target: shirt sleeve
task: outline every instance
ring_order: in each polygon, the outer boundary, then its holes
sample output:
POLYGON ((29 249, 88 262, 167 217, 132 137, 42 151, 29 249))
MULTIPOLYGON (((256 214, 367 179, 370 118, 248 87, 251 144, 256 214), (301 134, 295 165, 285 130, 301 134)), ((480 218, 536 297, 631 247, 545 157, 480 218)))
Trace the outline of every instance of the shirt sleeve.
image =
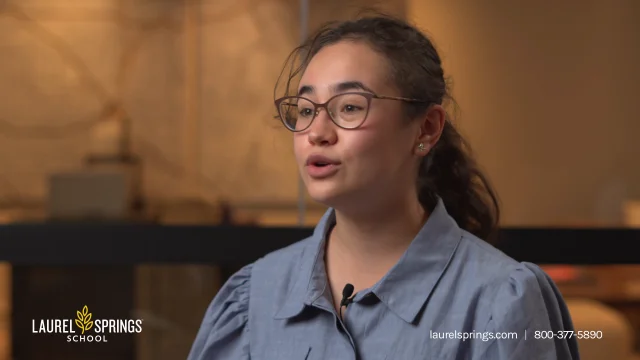
POLYGON ((579 360, 577 340, 570 335, 574 328, 566 305, 554 283, 538 266, 530 263, 522 263, 519 267, 512 271, 507 280, 498 286, 495 298, 491 307, 491 316, 486 328, 486 333, 491 339, 480 343, 480 360, 524 360, 528 359, 545 360, 579 360), (553 331, 553 336, 539 337, 540 331, 548 335, 553 331))
POLYGON ((219 291, 207 309, 196 337, 189 354, 188 360, 250 360, 249 348, 248 325, 250 282, 252 265, 247 265, 235 274, 231 276, 219 291))

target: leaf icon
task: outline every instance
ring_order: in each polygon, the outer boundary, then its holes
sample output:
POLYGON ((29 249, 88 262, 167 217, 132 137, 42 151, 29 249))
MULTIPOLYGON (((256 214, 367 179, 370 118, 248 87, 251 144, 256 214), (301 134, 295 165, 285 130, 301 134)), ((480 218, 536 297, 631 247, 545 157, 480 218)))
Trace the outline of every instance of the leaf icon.
POLYGON ((82 330, 82 334, 84 334, 84 326, 81 320, 77 319, 75 321, 76 326, 77 326, 82 330))
POLYGON ((76 326, 82 330, 82 334, 84 334, 86 330, 87 331, 92 328, 93 324, 93 321, 91 321, 92 315, 93 314, 89 313, 87 305, 86 305, 82 308, 82 312, 78 311, 76 312, 77 314, 77 318, 75 321, 76 326))

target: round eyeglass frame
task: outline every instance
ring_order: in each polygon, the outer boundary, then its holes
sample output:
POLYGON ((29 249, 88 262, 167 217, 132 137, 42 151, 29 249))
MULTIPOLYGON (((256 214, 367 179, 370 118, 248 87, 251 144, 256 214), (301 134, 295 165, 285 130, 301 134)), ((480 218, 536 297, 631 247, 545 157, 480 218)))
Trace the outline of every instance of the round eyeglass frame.
POLYGON ((277 109, 279 118, 285 127, 292 132, 301 132, 307 130, 311 125, 319 113, 319 109, 323 109, 328 113, 329 117, 334 124, 340 128, 347 130, 353 130, 362 126, 368 117, 371 101, 373 99, 391 100, 415 103, 427 103, 427 101, 416 99, 400 97, 386 96, 379 95, 368 92, 347 92, 345 93, 336 94, 323 103, 317 103, 303 96, 285 96, 275 100, 275 105, 277 109), (367 99, 367 111, 359 124, 353 127, 346 127, 339 125, 329 110, 328 105, 333 99, 346 95, 360 95, 367 99), (281 104, 285 101, 291 99, 302 99, 314 105, 313 116, 306 127, 299 129, 292 129, 287 123, 282 113, 281 104))

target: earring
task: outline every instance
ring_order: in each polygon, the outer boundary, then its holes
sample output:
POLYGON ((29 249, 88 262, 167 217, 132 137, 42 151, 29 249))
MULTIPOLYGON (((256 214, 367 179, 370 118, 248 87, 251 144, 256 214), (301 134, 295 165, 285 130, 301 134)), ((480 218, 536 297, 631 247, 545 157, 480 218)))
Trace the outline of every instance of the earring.
POLYGON ((425 149, 425 147, 423 143, 419 143, 418 148, 420 151, 424 151, 425 149))

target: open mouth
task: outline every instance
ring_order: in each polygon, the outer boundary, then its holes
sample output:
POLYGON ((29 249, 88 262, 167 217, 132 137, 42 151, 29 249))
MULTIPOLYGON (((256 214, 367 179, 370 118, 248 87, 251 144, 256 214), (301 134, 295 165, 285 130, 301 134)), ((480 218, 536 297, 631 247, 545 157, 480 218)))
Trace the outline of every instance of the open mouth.
POLYGON ((307 165, 315 167, 325 167, 333 165, 337 165, 339 162, 327 157, 320 155, 312 155, 307 159, 306 164, 307 165))
POLYGON ((307 171, 309 175, 313 178, 318 179, 327 178, 335 174, 339 170, 339 166, 340 162, 336 161, 324 156, 319 155, 310 156, 307 160, 307 171))

